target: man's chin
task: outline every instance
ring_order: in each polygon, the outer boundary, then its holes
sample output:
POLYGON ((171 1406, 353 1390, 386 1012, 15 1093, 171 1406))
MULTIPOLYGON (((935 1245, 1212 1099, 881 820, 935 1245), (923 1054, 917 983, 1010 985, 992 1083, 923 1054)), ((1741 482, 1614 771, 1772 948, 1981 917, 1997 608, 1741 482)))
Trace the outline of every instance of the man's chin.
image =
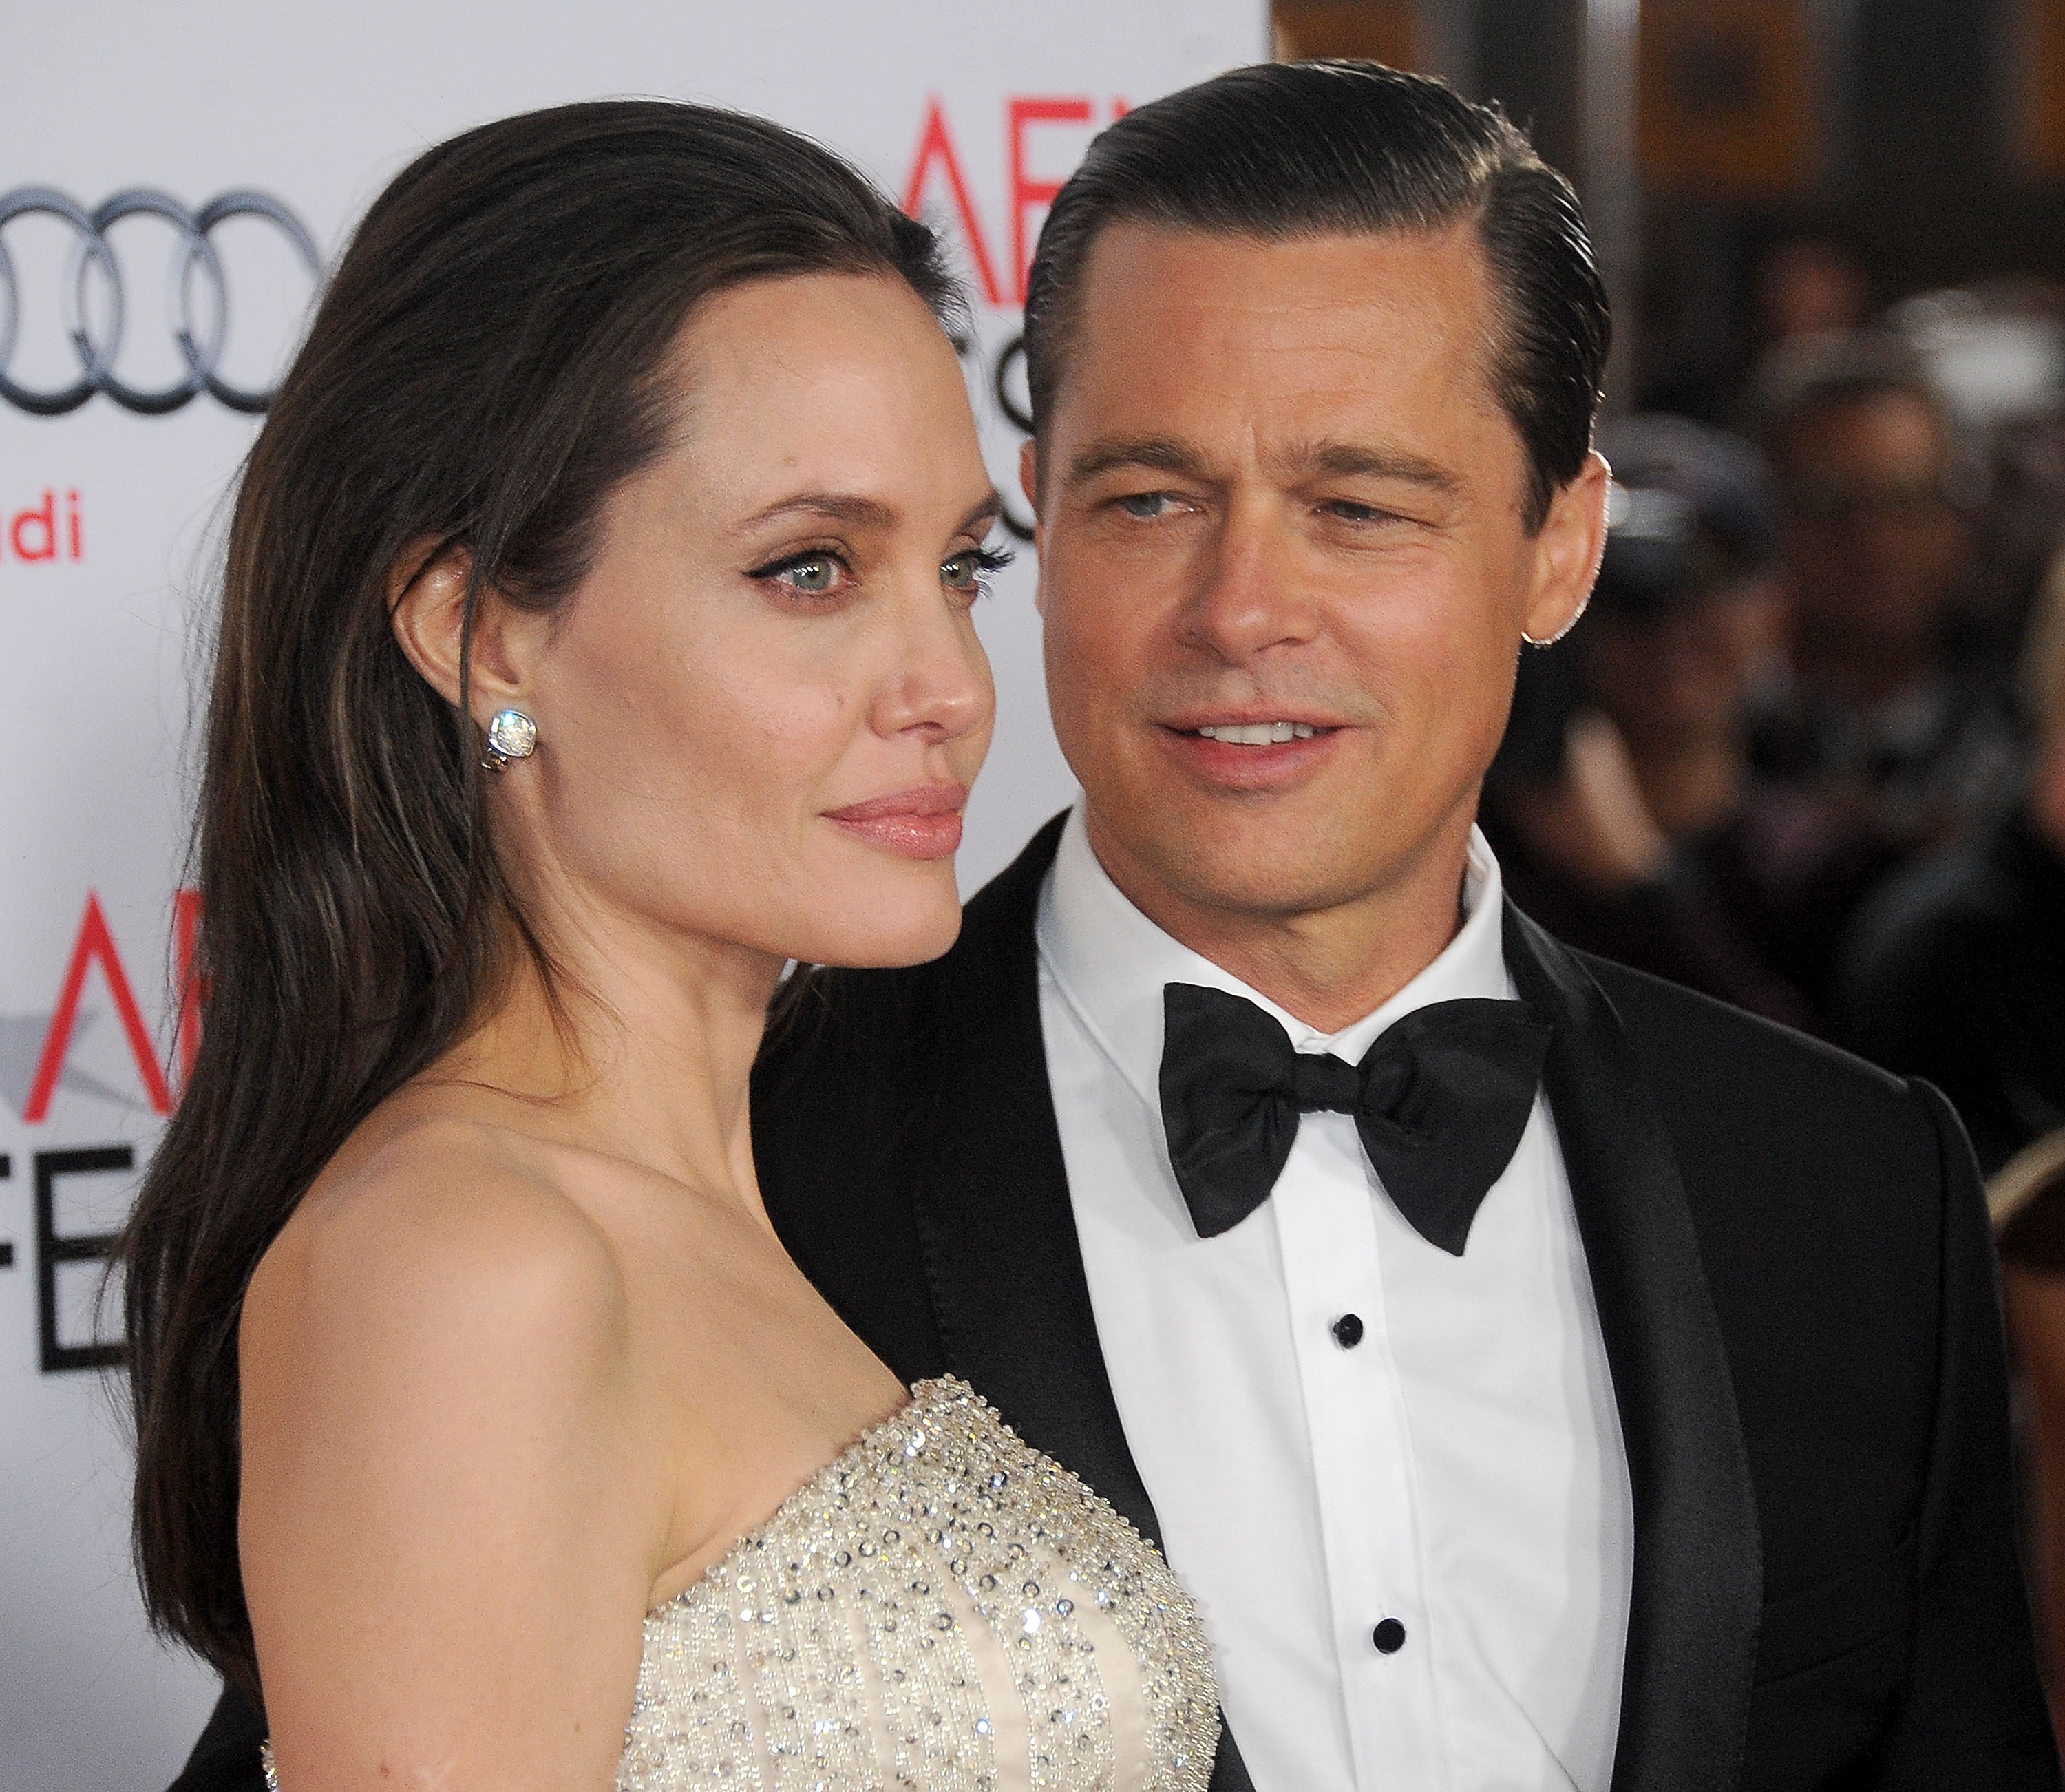
POLYGON ((1282 920, 1336 908, 1369 895, 1378 881, 1361 868, 1342 864, 1337 848, 1308 840, 1252 840, 1221 835, 1208 839, 1181 836, 1138 844, 1124 856, 1131 861, 1131 879, 1114 870, 1113 876, 1127 892, 1144 910, 1169 905, 1259 920, 1282 920))

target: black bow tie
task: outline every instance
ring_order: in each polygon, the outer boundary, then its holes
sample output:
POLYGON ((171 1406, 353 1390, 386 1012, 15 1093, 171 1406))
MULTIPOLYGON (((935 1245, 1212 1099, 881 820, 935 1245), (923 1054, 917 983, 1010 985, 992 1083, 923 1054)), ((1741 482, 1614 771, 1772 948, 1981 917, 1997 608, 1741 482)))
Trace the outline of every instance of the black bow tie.
POLYGON ((1382 1034, 1356 1066, 1328 1054, 1298 1054, 1281 1025, 1248 1000, 1214 989, 1172 982, 1165 987, 1165 1042, 1160 1074, 1161 1103, 1172 1166, 1200 1237, 1212 1237, 1237 1225, 1267 1199, 1287 1159, 1303 1112, 1325 1110, 1351 1114, 1369 1160, 1395 1205, 1425 1240, 1461 1256, 1478 1207, 1516 1151, 1532 1109, 1552 1029, 1521 1001, 1457 999, 1412 1011, 1382 1034))

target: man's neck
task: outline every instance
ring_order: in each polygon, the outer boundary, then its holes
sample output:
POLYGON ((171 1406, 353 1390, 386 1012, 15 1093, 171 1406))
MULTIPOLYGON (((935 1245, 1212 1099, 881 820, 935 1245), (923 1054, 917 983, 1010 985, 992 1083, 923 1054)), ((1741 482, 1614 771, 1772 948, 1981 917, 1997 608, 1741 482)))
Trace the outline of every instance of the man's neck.
POLYGON ((1093 812, 1086 817, 1091 849, 1121 892, 1162 930, 1320 1034, 1338 1034, 1384 1005, 1428 967, 1453 940, 1463 923, 1469 820, 1424 847, 1413 862, 1379 885, 1344 900, 1290 911, 1202 900, 1149 874, 1097 823, 1093 812))

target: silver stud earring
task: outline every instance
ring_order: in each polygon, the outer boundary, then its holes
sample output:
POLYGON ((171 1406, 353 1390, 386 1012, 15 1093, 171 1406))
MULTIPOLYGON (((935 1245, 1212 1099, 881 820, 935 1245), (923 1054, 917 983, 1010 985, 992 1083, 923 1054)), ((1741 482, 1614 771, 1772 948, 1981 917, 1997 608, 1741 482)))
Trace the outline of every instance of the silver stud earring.
POLYGON ((487 730, 487 754, 482 763, 483 769, 500 772, 511 761, 528 758, 536 750, 537 731, 534 720, 519 710, 507 707, 494 714, 487 730))

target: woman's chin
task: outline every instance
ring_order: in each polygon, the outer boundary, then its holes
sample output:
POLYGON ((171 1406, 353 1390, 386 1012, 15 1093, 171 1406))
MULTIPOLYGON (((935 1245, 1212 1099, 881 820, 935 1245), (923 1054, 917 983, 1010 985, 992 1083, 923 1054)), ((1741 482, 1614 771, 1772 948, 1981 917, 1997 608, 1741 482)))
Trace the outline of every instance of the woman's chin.
POLYGON ((807 962, 854 969, 894 969, 924 963, 945 954, 958 937, 962 917, 959 897, 948 861, 936 889, 921 895, 908 888, 863 908, 851 896, 828 898, 820 927, 814 928, 808 949, 792 952, 790 956, 807 962))

